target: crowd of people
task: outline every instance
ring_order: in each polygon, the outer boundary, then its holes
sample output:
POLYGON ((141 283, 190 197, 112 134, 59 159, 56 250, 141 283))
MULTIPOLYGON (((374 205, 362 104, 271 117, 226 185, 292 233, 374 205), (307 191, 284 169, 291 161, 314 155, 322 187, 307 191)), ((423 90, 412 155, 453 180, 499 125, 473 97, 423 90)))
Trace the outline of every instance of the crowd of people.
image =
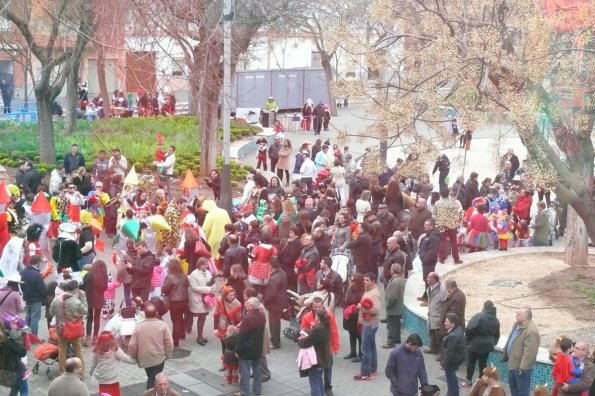
MULTIPOLYGON (((119 149, 98 153, 88 172, 85 159, 74 144, 46 186, 24 161, 14 185, 7 186, 10 237, 0 235, 0 268, 7 283, 0 295, 13 298, 0 306, 0 317, 16 318, 25 311, 25 324, 7 324, 5 345, 37 335, 43 305, 49 328, 56 327, 60 369, 68 377, 83 377, 86 365, 99 382, 99 392, 119 396, 118 363, 138 364, 147 374, 147 389, 158 392, 167 377, 161 374, 174 349, 193 333, 199 346, 208 347, 209 333, 204 329, 208 316, 213 317, 214 335, 221 347, 220 370, 228 383, 239 383, 238 395, 261 394, 263 382, 271 378, 266 355, 282 347, 282 322, 295 315, 298 327, 292 337, 297 342, 299 369, 308 378, 312 395, 332 395, 332 361, 340 350, 337 312, 349 337, 349 352, 343 358, 359 365, 354 381, 370 381, 378 374, 377 331, 385 321, 388 335, 381 348, 392 349, 385 368, 394 395, 416 395, 418 385, 428 385, 420 334, 410 334, 403 344, 400 331, 405 287, 410 272, 422 270, 425 292, 418 300, 427 308, 431 343, 423 352, 437 355, 446 376, 449 396, 457 396, 459 387, 471 385, 477 361, 485 386, 498 387, 498 374, 485 365, 501 334, 494 304, 486 300, 483 311, 465 322, 465 296, 453 278, 441 284, 435 266, 452 255, 455 264, 462 264, 461 253, 495 249, 506 250, 509 246, 546 245, 564 231, 563 212, 554 202, 537 202, 537 213, 531 211, 534 192, 522 187, 522 168, 511 149, 504 157, 501 173, 480 183, 476 171, 449 186, 450 162, 444 154, 438 158, 432 173, 439 171, 439 192, 435 191, 428 173, 417 181, 399 173, 403 162, 377 176, 368 175, 354 160, 349 148, 318 139, 312 144, 304 141, 294 153, 292 142, 278 135, 269 147, 266 141, 258 141, 258 166, 248 174, 242 196, 235 198, 232 213, 217 206, 220 188, 219 173, 215 169, 207 180, 216 200, 182 189, 177 195, 168 185, 175 165, 175 147, 156 152, 155 165, 164 184, 141 187, 124 183, 129 165, 119 149), (99 236, 102 232, 113 241, 112 263, 97 258, 97 251, 105 248, 99 236), (130 319, 117 311, 116 290, 122 286, 124 307, 133 309, 130 319), (467 359, 466 382, 458 384, 455 371, 467 359), (49 203, 48 222, 36 217, 44 200, 49 203), (85 362, 80 349, 93 348, 93 362, 85 362), (258 168, 268 169, 277 175, 267 178, 258 168), (26 309, 15 300, 21 290, 26 309), (126 328, 131 317, 135 325, 131 332, 126 328), (21 234, 19 226, 27 224, 27 234, 21 234), (171 326, 161 319, 169 312, 171 326), (348 258, 339 266, 336 258, 348 258), (57 273, 62 283, 53 280, 57 273)), ((521 308, 504 352, 508 360, 510 389, 513 396, 528 396, 531 372, 539 344, 539 331, 531 319, 531 308, 521 308)), ((28 368, 15 364, 16 379, 11 394, 26 394, 28 368)), ((27 351, 10 346, 15 361, 27 351)), ((561 383, 559 389, 562 394, 573 384, 561 383)), ((60 379, 64 387, 73 386, 70 379, 60 379)), ((583 378, 594 368, 585 363, 583 378)), ((549 201, 549 191, 538 191, 549 201)))

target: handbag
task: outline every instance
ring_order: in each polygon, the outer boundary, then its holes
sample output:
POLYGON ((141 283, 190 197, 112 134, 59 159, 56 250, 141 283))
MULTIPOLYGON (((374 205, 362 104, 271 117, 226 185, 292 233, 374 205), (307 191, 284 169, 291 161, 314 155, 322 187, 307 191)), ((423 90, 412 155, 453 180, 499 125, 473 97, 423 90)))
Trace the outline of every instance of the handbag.
POLYGON ((197 256, 210 258, 211 256, 211 252, 205 247, 201 237, 199 236, 197 242, 196 240, 194 252, 197 256))
POLYGON ((0 385, 6 387, 10 388, 14 386, 16 383, 16 372, 4 369, 0 369, 0 385))
POLYGON ((69 341, 77 339, 84 336, 84 332, 82 316, 78 318, 74 321, 68 323, 65 308, 64 294, 61 298, 62 302, 62 311, 63 315, 64 323, 62 327, 62 335, 65 340, 69 341))
POLYGON ((211 293, 203 295, 203 301, 205 305, 209 308, 211 308, 215 306, 216 304, 216 300, 215 296, 211 293))

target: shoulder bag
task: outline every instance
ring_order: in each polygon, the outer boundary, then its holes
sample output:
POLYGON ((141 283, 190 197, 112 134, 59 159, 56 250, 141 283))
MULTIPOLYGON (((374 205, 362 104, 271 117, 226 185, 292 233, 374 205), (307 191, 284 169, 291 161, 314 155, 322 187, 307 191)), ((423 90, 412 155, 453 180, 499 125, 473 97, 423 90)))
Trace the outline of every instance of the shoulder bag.
POLYGON ((82 316, 78 318, 74 321, 68 323, 65 309, 65 305, 64 294, 61 298, 62 304, 63 323, 62 330, 62 335, 65 340, 69 341, 77 339, 84 336, 84 332, 82 316))

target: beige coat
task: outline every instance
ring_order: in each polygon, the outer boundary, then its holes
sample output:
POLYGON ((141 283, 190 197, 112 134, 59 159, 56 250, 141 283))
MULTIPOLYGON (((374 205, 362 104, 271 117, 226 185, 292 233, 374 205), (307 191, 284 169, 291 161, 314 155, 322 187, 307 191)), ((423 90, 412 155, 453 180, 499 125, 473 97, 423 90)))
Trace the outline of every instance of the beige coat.
POLYGON ((140 368, 145 368, 159 365, 167 359, 172 357, 173 351, 173 340, 171 332, 168 325, 160 319, 155 318, 151 318, 137 324, 137 325, 131 338, 128 349, 131 358, 136 359, 140 368))
POLYGON ((206 285, 212 280, 212 276, 208 270, 204 271, 204 272, 197 268, 188 276, 189 286, 189 308, 192 313, 208 313, 213 309, 206 306, 203 301, 203 296, 212 292, 214 288, 206 285))
POLYGON ((435 330, 440 329, 442 325, 441 320, 441 312, 442 302, 444 299, 445 295, 444 291, 441 286, 439 281, 436 286, 430 291, 429 286, 427 290, 428 298, 428 315, 429 327, 431 330, 435 330))
POLYGON ((508 347, 512 333, 516 324, 514 325, 503 350, 502 361, 508 362, 508 370, 525 370, 532 369, 535 364, 540 342, 540 336, 539 331, 535 323, 531 320, 528 320, 521 325, 520 326, 521 330, 517 337, 514 340, 511 347, 510 354, 508 354, 508 347))
POLYGON ((279 158, 277 163, 276 166, 278 169, 286 170, 290 170, 290 160, 292 152, 292 148, 288 148, 282 147, 279 151, 279 158))

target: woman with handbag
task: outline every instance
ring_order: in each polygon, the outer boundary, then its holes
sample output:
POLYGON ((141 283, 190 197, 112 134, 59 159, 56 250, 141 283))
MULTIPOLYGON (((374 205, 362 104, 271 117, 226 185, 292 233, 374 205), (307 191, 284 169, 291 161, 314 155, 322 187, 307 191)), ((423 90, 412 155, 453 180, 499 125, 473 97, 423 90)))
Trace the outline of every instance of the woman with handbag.
MULTIPOLYGON (((205 297, 212 295, 214 291, 213 285, 214 279, 208 268, 208 260, 202 257, 197 260, 197 268, 188 276, 189 288, 189 308, 193 315, 197 317, 197 343, 202 346, 204 346, 208 340, 203 337, 203 330, 206 318, 213 307, 212 305, 205 303, 205 297)), ((211 299, 206 299, 208 303, 211 299)))
POLYGON ((174 347, 179 347, 179 339, 185 339, 185 331, 184 314, 188 306, 189 296, 189 282, 188 277, 184 275, 179 260, 175 259, 171 259, 168 264, 168 274, 161 289, 162 293, 165 297, 168 304, 173 327, 172 335, 173 339, 174 347))
POLYGON ((28 395, 28 385, 27 380, 23 378, 24 371, 22 370, 21 358, 26 356, 27 352, 24 346, 16 340, 20 336, 6 329, 2 321, 0 321, 0 386, 10 387, 10 395, 15 396, 19 394, 24 395, 28 395))
MULTIPOLYGON (((216 337, 220 339, 222 348, 222 354, 221 358, 223 364, 223 358, 225 354, 226 347, 223 341, 224 339, 229 325, 237 326, 242 319, 242 306, 236 297, 235 291, 232 287, 224 286, 221 291, 221 296, 217 298, 217 302, 215 307, 215 311, 213 316, 214 324, 214 333, 216 337)), ((222 364, 219 370, 224 371, 224 365, 222 364)))

